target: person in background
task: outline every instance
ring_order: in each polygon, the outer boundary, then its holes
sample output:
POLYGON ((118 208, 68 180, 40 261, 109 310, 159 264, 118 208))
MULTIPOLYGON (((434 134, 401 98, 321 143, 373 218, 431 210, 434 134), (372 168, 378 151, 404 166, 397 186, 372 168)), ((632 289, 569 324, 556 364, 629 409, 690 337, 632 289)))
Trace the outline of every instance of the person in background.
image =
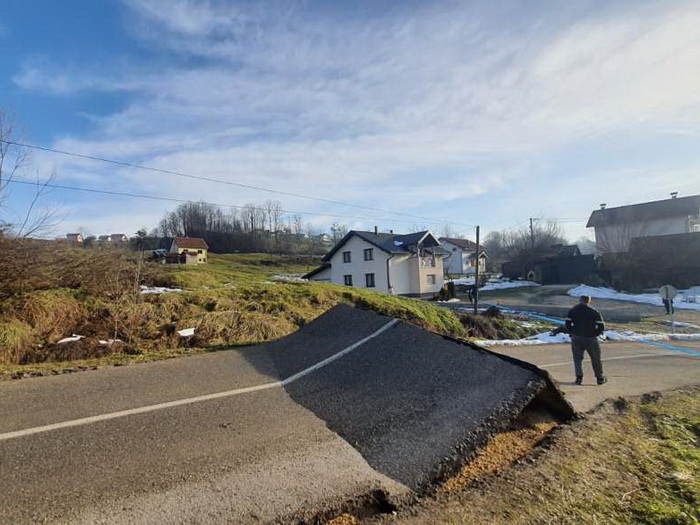
POLYGON ((567 331, 571 337, 571 341, 575 372, 575 381, 578 386, 583 382, 583 368, 582 363, 585 351, 589 354, 598 385, 606 383, 608 379, 604 376, 601 358, 601 352, 598 337, 603 334, 605 328, 603 319, 600 313, 590 306, 591 296, 581 295, 579 304, 575 306, 568 312, 565 324, 567 331))
POLYGON ((670 300, 662 297, 662 301, 668 315, 670 315, 674 313, 673 299, 670 300))

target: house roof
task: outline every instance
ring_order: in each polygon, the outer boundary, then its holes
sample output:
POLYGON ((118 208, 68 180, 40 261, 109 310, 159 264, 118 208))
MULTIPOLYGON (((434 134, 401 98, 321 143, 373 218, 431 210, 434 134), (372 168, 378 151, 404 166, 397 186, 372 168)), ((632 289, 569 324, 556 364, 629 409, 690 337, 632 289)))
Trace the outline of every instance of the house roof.
POLYGON ((672 217, 687 216, 697 216, 700 212, 700 195, 682 197, 618 207, 595 210, 591 214, 586 227, 596 227, 600 226, 642 221, 672 217))
POLYGON ((581 252, 577 244, 569 245, 558 244, 558 245, 551 245, 553 256, 560 257, 569 257, 580 256, 581 252))
POLYGON ((202 238, 188 237, 174 237, 173 241, 179 248, 192 249, 208 249, 208 245, 202 238))
POLYGON ((440 242, 448 242, 466 251, 476 251, 476 243, 473 242, 467 239, 456 238, 444 237, 439 237, 440 242))
POLYGON ((331 268, 331 264, 328 262, 323 262, 322 265, 313 270, 306 274, 301 278, 305 279, 309 279, 325 270, 329 268, 331 268))
POLYGON ((323 261, 329 261, 332 257, 351 237, 356 236, 362 239, 385 252, 391 254, 414 253, 414 247, 420 243, 425 247, 434 249, 434 253, 446 253, 440 247, 439 241, 427 230, 409 234, 377 233, 372 232, 351 230, 324 256, 323 261))

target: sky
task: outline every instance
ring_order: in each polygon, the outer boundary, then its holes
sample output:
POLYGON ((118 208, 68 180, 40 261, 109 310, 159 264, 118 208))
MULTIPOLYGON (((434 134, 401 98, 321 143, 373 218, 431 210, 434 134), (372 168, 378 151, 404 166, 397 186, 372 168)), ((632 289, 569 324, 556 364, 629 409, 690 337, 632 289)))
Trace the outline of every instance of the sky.
MULTIPOLYGON (((461 1, 457 0, 249 0, 0 0, 0 106, 15 122, 15 138, 34 145, 229 182, 224 184, 35 150, 19 176, 34 182, 54 173, 53 184, 234 206, 276 200, 321 230, 337 220, 350 228, 410 231, 423 227, 474 238, 474 224, 483 232, 525 227, 530 217, 557 220, 570 240, 589 234, 585 219, 603 202, 608 207, 700 193, 700 7, 698 0, 461 1)), ((39 206, 56 210, 61 218, 54 235, 80 230, 97 235, 154 228, 176 202, 53 189, 42 195, 39 206)), ((32 199, 34 188, 14 183, 0 213, 9 221, 19 221, 32 199)))

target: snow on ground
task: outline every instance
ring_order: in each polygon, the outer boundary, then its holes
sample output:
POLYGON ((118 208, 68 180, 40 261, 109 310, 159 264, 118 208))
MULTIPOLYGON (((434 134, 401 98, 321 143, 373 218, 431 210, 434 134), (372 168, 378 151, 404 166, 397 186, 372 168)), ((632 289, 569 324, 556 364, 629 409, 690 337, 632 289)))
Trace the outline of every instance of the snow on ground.
POLYGON ((151 287, 144 285, 140 285, 140 294, 160 294, 177 292, 181 292, 182 290, 178 288, 156 287, 151 287))
POLYGON ((62 344, 70 342, 73 342, 81 340, 84 336, 80 335, 73 334, 71 335, 73 336, 64 338, 56 342, 58 343, 55 344, 62 344))
MULTIPOLYGON (((661 334, 657 333, 647 334, 642 334, 630 331, 606 330, 600 340, 617 341, 634 341, 638 342, 651 341, 683 341, 700 340, 700 333, 688 334, 661 334)), ((524 346, 550 344, 570 343, 570 335, 562 333, 552 336, 549 331, 522 339, 514 340, 479 340, 475 343, 485 346, 524 346)))
POLYGON ((181 337, 190 337, 194 335, 195 333, 195 328, 189 328, 177 331, 178 335, 181 337))
MULTIPOLYGON (((588 295, 593 298, 614 300, 632 302, 643 304, 648 304, 662 307, 663 303, 661 297, 657 294, 645 293, 647 294, 630 294, 619 292, 611 288, 593 287, 585 285, 581 285, 567 291, 568 295, 576 297, 583 295, 588 295)), ((675 309, 686 309, 700 311, 700 303, 686 301, 696 296, 679 293, 673 302, 675 309)))
MULTIPOLYGON (((524 287, 540 286, 540 284, 535 282, 529 281, 494 280, 489 280, 484 286, 479 288, 480 291, 488 291, 524 287)), ((474 285, 476 280, 472 277, 468 278, 453 279, 447 282, 452 282, 456 285, 474 285)))
POLYGON ((700 326, 693 324, 684 322, 672 321, 674 322, 669 321, 668 324, 672 326, 686 328, 691 328, 700 329, 700 326))
POLYGON ((118 339, 114 339, 100 340, 98 341, 100 345, 106 346, 110 346, 117 343, 123 344, 125 342, 120 339, 116 338, 118 339))
POLYGON ((287 275, 276 275, 272 277, 273 281, 281 282, 298 283, 305 283, 309 281, 297 276, 287 275))

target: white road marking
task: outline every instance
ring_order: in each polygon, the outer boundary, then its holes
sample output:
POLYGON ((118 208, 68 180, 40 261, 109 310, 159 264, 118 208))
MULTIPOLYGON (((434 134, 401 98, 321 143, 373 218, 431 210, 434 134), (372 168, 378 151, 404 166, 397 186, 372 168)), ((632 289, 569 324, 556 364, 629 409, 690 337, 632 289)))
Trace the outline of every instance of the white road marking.
POLYGON ((350 353, 365 343, 381 334, 396 324, 398 320, 394 319, 389 322, 373 333, 352 345, 325 359, 283 380, 242 388, 178 400, 114 412, 72 420, 46 425, 0 434, 0 441, 23 437, 65 428, 80 426, 134 415, 211 400, 276 388, 280 388, 290 384, 350 353))
MULTIPOLYGON (((677 356, 681 354, 674 352, 669 352, 667 353, 656 353, 638 354, 626 356, 622 356, 606 358, 601 359, 601 361, 623 360, 628 359, 633 359, 643 357, 652 357, 673 356, 677 356)), ((543 369, 567 365, 571 366, 574 362, 570 360, 569 361, 558 363, 554 363, 542 365, 535 365, 543 369)))

